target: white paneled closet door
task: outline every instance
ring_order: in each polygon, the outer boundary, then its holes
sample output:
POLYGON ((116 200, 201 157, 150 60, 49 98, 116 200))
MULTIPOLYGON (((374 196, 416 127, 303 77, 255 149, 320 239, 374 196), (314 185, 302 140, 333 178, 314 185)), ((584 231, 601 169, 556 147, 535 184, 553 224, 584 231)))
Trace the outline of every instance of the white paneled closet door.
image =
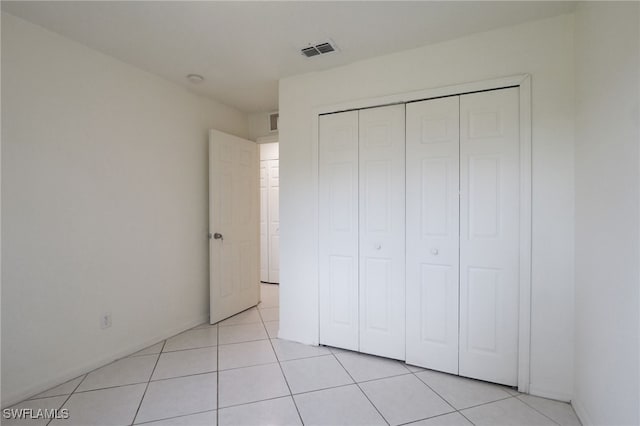
POLYGON ((268 209, 268 161, 260 161, 260 281, 265 282, 269 282, 269 241, 268 234, 269 230, 268 209))
POLYGON ((519 284, 519 158, 519 95, 517 87, 465 95, 460 97, 460 278, 460 341, 459 364, 460 375, 513 386, 517 384, 519 284))
POLYGON ((399 359, 405 359, 405 185, 405 105, 393 105, 359 111, 359 226, 360 272, 359 300, 360 316, 360 352, 399 359))
POLYGON ((268 180, 267 184, 268 196, 268 252, 269 256, 268 261, 268 282, 273 283, 279 283, 279 192, 279 159, 267 160, 268 180))
POLYGON ((359 347, 359 334, 358 265, 359 258, 358 225, 358 110, 319 116, 319 284, 320 312, 320 343, 357 351, 359 347))
POLYGON ((459 96, 409 103, 406 108, 406 229, 406 252, 407 330, 406 359, 407 363, 458 375, 459 234, 459 96))
POLYGON ((270 283, 279 283, 279 159, 279 143, 260 144, 260 216, 261 258, 260 281, 270 283))

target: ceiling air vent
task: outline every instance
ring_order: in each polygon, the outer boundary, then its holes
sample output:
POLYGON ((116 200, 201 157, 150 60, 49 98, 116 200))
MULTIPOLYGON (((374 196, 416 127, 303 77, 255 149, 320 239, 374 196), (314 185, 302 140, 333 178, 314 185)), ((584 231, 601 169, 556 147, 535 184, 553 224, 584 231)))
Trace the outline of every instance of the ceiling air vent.
POLYGON ((323 42, 300 49, 303 56, 310 57, 317 56, 323 54, 331 53, 336 51, 337 49, 335 45, 332 41, 323 42))
POLYGON ((316 49, 322 54, 323 54, 335 51, 335 49, 330 43, 326 42, 325 43, 319 44, 315 46, 316 49))
POLYGON ((301 49, 302 54, 307 57, 312 57, 320 54, 320 53, 315 47, 311 46, 306 48, 301 49))

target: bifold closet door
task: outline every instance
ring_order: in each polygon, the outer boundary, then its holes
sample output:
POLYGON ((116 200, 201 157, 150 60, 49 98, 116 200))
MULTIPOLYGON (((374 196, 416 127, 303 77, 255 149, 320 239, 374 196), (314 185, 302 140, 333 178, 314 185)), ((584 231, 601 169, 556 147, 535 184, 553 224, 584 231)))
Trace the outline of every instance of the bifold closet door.
POLYGON ((358 219, 358 110, 319 116, 319 287, 320 309, 320 343, 352 350, 359 350, 358 337, 359 331, 358 266, 359 262, 358 219))
POLYGON ((460 375, 510 385, 517 385, 519 286, 519 212, 520 198, 519 107, 519 88, 509 88, 460 96, 460 338, 459 367, 460 375))
POLYGON ((405 105, 399 105, 359 110, 359 228, 360 274, 359 296, 360 316, 360 352, 403 360, 405 356, 405 162, 405 105))
POLYGON ((458 375, 459 243, 459 96, 407 103, 406 136, 406 212, 407 230, 406 234, 407 314, 407 326, 406 362, 436 370, 458 375))

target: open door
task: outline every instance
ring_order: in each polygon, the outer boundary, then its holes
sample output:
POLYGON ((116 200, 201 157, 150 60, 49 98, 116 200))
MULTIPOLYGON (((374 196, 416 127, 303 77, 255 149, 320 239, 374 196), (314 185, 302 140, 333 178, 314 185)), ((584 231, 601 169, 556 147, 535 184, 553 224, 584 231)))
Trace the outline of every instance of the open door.
POLYGON ((259 301, 259 272, 260 268, 259 245, 259 163, 258 146, 253 142, 215 130, 210 130, 209 137, 209 233, 210 277, 210 323, 213 324, 256 305, 259 301))

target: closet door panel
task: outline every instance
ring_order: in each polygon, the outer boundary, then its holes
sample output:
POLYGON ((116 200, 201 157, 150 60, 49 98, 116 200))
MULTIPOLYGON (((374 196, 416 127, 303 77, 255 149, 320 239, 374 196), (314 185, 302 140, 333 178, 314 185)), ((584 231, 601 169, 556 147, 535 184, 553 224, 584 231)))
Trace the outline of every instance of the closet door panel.
POLYGON ((405 159, 404 104, 363 110, 359 111, 359 144, 360 206, 359 217, 360 237, 360 351, 390 358, 405 359, 405 276, 404 272, 405 196, 405 159))
POLYGON ((460 280, 460 375, 513 386, 517 384, 519 281, 519 99, 517 87, 460 96, 461 149, 460 280))
POLYGON ((319 116, 319 278, 320 316, 320 343, 352 350, 358 351, 359 310, 358 287, 359 274, 358 267, 359 258, 358 236, 358 111, 319 116))
POLYGON ((407 363, 458 375, 459 228, 459 96, 407 103, 406 134, 406 192, 407 196, 406 213, 406 263, 407 285, 406 290, 407 328, 406 359, 407 363))
POLYGON ((268 208, 269 223, 268 227, 269 233, 269 259, 268 268, 269 282, 274 283, 279 283, 279 160, 268 160, 268 195, 269 199, 268 208))
POLYGON ((269 282, 269 263, 268 212, 268 161, 260 161, 260 254, 261 258, 260 269, 260 280, 263 282, 269 282))

